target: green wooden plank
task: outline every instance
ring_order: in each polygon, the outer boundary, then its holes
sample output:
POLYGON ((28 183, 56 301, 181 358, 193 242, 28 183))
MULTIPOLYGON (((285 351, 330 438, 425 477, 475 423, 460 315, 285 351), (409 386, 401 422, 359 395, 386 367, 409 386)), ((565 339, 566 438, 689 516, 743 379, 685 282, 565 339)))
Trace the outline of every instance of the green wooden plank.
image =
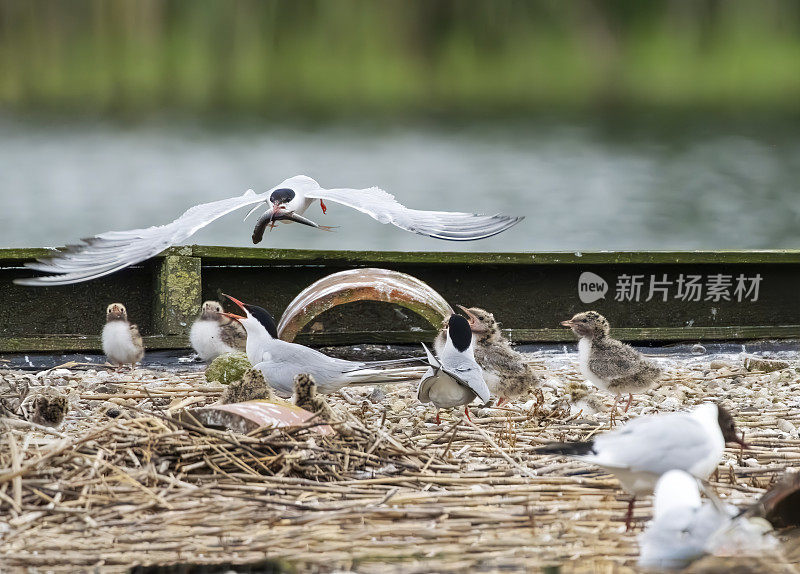
POLYGON ((154 315, 153 322, 156 333, 167 335, 187 335, 193 322, 198 314, 202 301, 201 296, 202 291, 201 278, 201 263, 200 258, 169 254, 160 261, 155 280, 156 290, 153 311, 154 315))
POLYGON ((800 250, 699 251, 634 251, 552 252, 519 252, 497 253, 471 252, 413 252, 367 251, 305 250, 206 246, 193 245, 191 254, 203 258, 204 263, 246 262, 255 263, 279 262, 285 264, 329 264, 364 265, 379 263, 393 263, 451 265, 521 265, 544 264, 585 265, 597 264, 712 263, 720 264, 737 263, 800 263, 800 250))
MULTIPOLYGON (((630 263, 634 264, 677 263, 800 263, 800 250, 640 251, 533 252, 515 252, 497 253, 475 252, 431 252, 312 250, 190 245, 170 248, 158 256, 175 255, 192 255, 216 263, 227 260, 233 265, 237 262, 272 261, 284 263, 312 264, 341 263, 357 265, 383 262, 388 263, 433 264, 481 264, 504 265, 543 264, 597 264, 630 263)), ((0 250, 0 262, 22 262, 52 255, 54 250, 46 248, 12 248, 0 250)))
MULTIPOLYGON (((0 353, 47 352, 66 351, 73 352, 102 352, 101 336, 73 335, 49 335, 51 336, 0 338, 0 353)), ((155 350, 160 349, 186 349, 190 347, 188 337, 182 336, 166 336, 157 335, 143 337, 147 349, 155 350)))

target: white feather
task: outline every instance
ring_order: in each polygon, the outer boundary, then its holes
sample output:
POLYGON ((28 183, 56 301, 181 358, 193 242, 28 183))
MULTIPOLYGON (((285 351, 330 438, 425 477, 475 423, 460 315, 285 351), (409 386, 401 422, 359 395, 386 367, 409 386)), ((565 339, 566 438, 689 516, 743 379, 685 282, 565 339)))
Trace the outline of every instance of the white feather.
POLYGON ((111 362, 117 364, 131 364, 137 362, 139 358, 140 350, 134 343, 132 338, 129 324, 125 321, 110 321, 104 326, 101 338, 103 351, 111 362))

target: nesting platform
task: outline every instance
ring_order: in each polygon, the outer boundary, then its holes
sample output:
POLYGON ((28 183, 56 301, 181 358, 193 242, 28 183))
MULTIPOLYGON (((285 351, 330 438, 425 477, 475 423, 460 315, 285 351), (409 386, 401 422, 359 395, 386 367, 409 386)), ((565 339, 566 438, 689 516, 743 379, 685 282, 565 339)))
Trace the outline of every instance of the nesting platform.
MULTIPOLYGON (((26 422, 6 423, 0 452, 0 548, 4 570, 123 572, 177 564, 261 564, 262 571, 371 572, 557 571, 566 572, 635 572, 636 536, 651 513, 651 499, 643 499, 635 511, 637 531, 625 534, 622 520, 628 502, 614 478, 584 464, 558 457, 532 455, 533 448, 548 441, 584 439, 608 428, 608 412, 591 413, 570 402, 565 389, 579 378, 575 354, 556 351, 529 355, 535 367, 546 369, 547 383, 527 401, 502 409, 474 408, 472 423, 444 412, 441 426, 434 423, 433 411, 416 402, 411 385, 386 386, 386 393, 350 389, 331 398, 335 409, 351 422, 348 434, 326 439, 304 427, 283 431, 262 429, 247 436, 177 424, 175 413, 216 400, 223 386, 206 383, 201 372, 139 370, 121 373, 63 368, 42 372, 2 371, 2 400, 9 402, 26 387, 57 386, 72 395, 73 409, 59 430, 32 428, 26 422)), ((689 407, 703 400, 716 399, 731 408, 753 451, 727 450, 711 483, 728 502, 753 501, 788 470, 800 464, 800 378, 797 352, 782 352, 790 367, 770 373, 749 372, 738 354, 691 356, 658 355, 666 373, 662 386, 637 398, 626 418, 689 407)), ((793 572, 800 560, 794 532, 783 532, 784 550, 759 567, 762 572, 793 572)))

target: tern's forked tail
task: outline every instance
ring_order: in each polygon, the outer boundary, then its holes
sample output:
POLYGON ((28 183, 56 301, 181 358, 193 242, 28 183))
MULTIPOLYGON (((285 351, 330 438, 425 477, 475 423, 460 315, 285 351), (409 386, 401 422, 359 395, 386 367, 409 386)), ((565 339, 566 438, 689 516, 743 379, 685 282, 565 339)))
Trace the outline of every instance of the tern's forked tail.
POLYGON ((416 382, 422 377, 428 367, 421 366, 408 366, 388 368, 370 367, 368 362, 364 368, 358 369, 344 373, 349 385, 363 385, 386 384, 392 384, 404 382, 416 382))

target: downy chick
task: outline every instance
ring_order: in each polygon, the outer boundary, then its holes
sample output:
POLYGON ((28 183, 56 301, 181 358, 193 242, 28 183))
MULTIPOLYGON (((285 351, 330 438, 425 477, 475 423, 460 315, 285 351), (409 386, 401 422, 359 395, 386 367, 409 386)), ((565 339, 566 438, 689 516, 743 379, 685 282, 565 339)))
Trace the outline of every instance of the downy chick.
POLYGON ((615 395, 615 401, 613 411, 623 394, 629 395, 625 409, 626 413, 633 399, 632 394, 646 391, 655 386, 662 374, 661 368, 628 345, 610 337, 610 325, 604 317, 595 311, 588 311, 577 314, 571 319, 560 324, 571 328, 580 339, 578 345, 580 372, 592 383, 599 388, 615 395))
POLYGON ((317 394, 317 386, 313 377, 309 374, 297 374, 294 379, 294 393, 291 401, 297 406, 310 412, 318 414, 321 419, 329 421, 334 420, 334 414, 330 406, 323 396, 317 394))
POLYGON ((69 400, 64 394, 50 387, 44 387, 39 390, 33 400, 33 409, 30 416, 30 421, 40 425, 58 427, 63 421, 69 410, 69 400))
MULTIPOLYGON (((499 326, 492 313, 478 307, 468 308, 458 305, 467 315, 471 331, 475 336, 474 349, 475 359, 483 370, 484 379, 492 395, 498 397, 498 406, 505 401, 527 395, 531 388, 540 384, 541 380, 522 355, 511 347, 510 343, 502 334, 499 326)), ((442 342, 437 336, 437 343, 442 342)))
POLYGON ((128 364, 132 366, 141 361, 144 355, 144 347, 142 338, 136 325, 129 323, 126 308, 122 303, 112 303, 107 308, 106 324, 102 332, 102 348, 109 362, 117 366, 128 364))
POLYGON ((222 305, 216 301, 205 301, 202 306, 200 315, 193 324, 190 333, 190 341, 193 348, 203 361, 211 361, 221 354, 239 351, 244 352, 246 347, 246 331, 240 323, 224 315, 222 305))
POLYGON ((271 387, 267 384, 260 370, 252 368, 246 371, 241 379, 227 385, 220 398, 219 402, 223 404, 238 403, 253 400, 273 400, 275 397, 271 387))

